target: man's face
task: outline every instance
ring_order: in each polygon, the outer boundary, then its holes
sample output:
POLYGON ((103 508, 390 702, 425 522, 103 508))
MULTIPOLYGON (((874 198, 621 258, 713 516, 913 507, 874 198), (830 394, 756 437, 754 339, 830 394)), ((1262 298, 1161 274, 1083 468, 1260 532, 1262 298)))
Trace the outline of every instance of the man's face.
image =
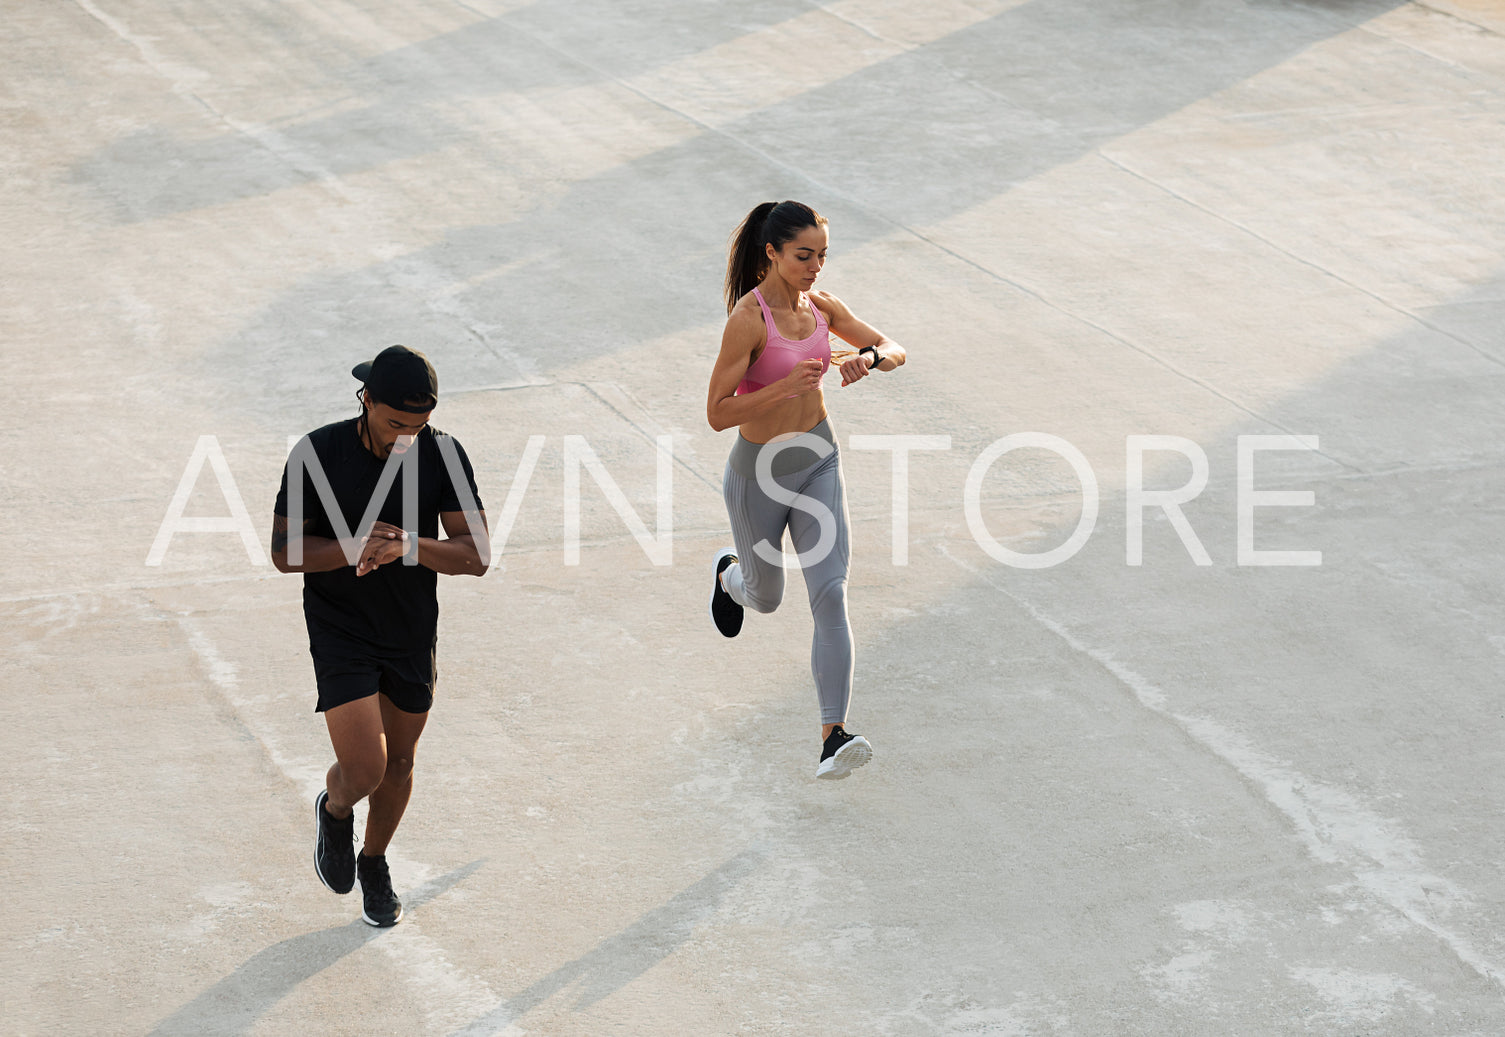
POLYGON ((397 409, 373 400, 368 394, 365 401, 367 413, 367 425, 373 451, 378 457, 385 458, 391 453, 403 453, 413 442, 416 436, 428 422, 431 412, 414 413, 397 409))

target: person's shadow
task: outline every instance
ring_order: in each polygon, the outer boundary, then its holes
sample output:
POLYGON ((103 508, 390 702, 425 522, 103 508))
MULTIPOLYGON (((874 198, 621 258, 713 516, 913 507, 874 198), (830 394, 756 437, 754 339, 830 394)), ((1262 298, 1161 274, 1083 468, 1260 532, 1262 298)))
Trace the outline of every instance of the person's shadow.
MULTIPOLYGON (((303 982, 369 942, 383 932, 358 919, 344 926, 295 936, 262 950, 230 974, 158 1024, 149 1037, 202 1037, 207 1034, 230 1034, 248 1031, 258 1018, 303 982)), ((482 858, 414 889, 405 902, 408 909, 420 907, 466 879, 486 862, 482 858)))
MULTIPOLYGON (((687 888, 580 957, 556 969, 458 1031, 467 1037, 493 1034, 565 988, 579 984, 576 1008, 590 1006, 615 992, 673 953, 690 938, 696 926, 718 909, 728 892, 756 869, 768 851, 754 847, 736 855, 687 888)), ((234 1034, 248 1031, 256 1020, 303 982, 377 937, 382 932, 357 919, 348 925, 289 938, 265 949, 168 1017, 151 1032, 150 1037, 203 1037, 208 1034, 234 1034)), ((484 859, 470 863, 414 890, 406 904, 415 909, 454 887, 484 864, 484 859)))
POLYGON ((690 938, 696 926, 716 911, 730 890, 755 871, 768 852, 766 848, 754 847, 737 854, 699 880, 616 934, 609 936, 586 954, 557 968, 479 1018, 454 1033, 450 1037, 489 1037, 511 1024, 560 991, 578 984, 573 1008, 586 1008, 613 994, 669 956, 690 938))

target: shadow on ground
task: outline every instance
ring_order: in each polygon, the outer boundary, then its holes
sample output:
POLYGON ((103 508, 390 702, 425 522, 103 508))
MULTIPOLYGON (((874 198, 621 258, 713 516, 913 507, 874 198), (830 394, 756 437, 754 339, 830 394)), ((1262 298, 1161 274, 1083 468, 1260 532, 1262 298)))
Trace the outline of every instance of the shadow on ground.
MULTIPOLYGON (((160 1023, 149 1037, 202 1037, 206 1034, 233 1034, 250 1030, 256 1020, 306 980, 382 935, 384 930, 374 928, 358 919, 344 926, 295 936, 268 947, 160 1023)), ((479 859, 417 888, 408 899, 407 910, 411 912, 455 887, 485 864, 479 859)))

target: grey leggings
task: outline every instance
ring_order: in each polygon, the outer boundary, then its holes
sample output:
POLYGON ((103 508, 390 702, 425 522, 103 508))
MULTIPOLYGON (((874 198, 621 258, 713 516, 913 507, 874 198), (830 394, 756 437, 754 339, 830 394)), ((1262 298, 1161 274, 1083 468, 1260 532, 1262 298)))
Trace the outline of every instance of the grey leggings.
POLYGON ((726 465, 723 486, 738 562, 726 570, 725 585, 735 602, 761 613, 772 613, 782 601, 785 583, 781 544, 786 527, 800 560, 814 622, 812 666, 823 724, 844 723, 850 699, 854 655, 846 604, 846 588, 850 554, 847 513, 838 453, 828 424, 823 421, 808 433, 781 443, 755 444, 739 436, 726 465), (760 453, 763 458, 761 478, 758 470, 760 453))

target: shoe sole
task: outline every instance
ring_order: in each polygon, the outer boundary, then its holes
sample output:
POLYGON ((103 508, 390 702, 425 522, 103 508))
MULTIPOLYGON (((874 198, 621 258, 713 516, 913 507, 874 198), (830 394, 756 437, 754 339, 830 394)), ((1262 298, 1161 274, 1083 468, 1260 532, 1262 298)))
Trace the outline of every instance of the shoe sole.
POLYGON ((399 907, 396 917, 389 921, 380 921, 374 920, 362 910, 362 920, 367 924, 374 927, 381 928, 393 927, 403 918, 403 910, 399 907))
POLYGON ((735 633, 728 635, 721 631, 715 612, 715 605, 720 582, 721 562, 725 557, 736 556, 735 548, 724 548, 717 552, 713 559, 713 589, 708 604, 708 614, 722 636, 730 638, 740 633, 740 626, 735 633))
POLYGON ((349 888, 342 890, 333 885, 325 876, 320 866, 320 853, 322 834, 322 817, 324 806, 327 801, 327 789, 316 797, 315 807, 316 819, 316 836, 314 858, 314 863, 316 874, 322 883, 333 892, 342 895, 350 892, 354 887, 353 881, 349 888))
POLYGON ((872 757, 872 746, 863 736, 856 736, 844 745, 832 757, 821 762, 816 773, 817 779, 838 780, 848 777, 852 772, 868 763, 872 757))

